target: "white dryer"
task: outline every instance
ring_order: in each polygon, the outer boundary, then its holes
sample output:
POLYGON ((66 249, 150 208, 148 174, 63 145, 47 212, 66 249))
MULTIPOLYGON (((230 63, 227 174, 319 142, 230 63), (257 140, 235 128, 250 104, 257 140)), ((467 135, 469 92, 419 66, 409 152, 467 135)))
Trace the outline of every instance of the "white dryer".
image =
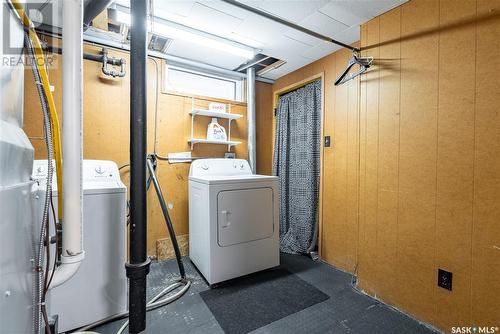
POLYGON ((247 161, 240 159, 201 159, 193 162, 190 169, 189 184, 189 257, 210 285, 279 265, 278 182, 278 178, 273 176, 253 175, 247 161))

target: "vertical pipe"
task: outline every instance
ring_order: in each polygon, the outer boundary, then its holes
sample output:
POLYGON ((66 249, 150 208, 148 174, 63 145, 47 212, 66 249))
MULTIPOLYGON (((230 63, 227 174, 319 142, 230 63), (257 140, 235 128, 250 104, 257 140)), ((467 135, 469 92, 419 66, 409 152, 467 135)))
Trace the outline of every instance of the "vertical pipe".
POLYGON ((127 277, 129 278, 129 333, 139 333, 145 330, 146 326, 146 277, 149 272, 150 261, 146 254, 147 231, 146 173, 147 143, 146 139, 147 129, 147 46, 146 42, 147 32, 147 7, 148 1, 140 0, 131 0, 131 13, 132 23, 131 27, 130 68, 130 211, 130 259, 126 266, 127 277))
POLYGON ((83 72, 82 74, 83 38, 82 23, 83 17, 83 0, 66 0, 63 5, 63 72, 62 76, 63 86, 63 96, 62 101, 63 109, 63 139, 62 143, 63 161, 63 174, 62 178, 64 193, 63 203, 64 221, 63 256, 81 253, 82 249, 82 172, 82 161, 83 157, 82 142, 82 126, 83 122, 82 103, 83 92, 82 85, 83 72))
POLYGON ((63 195, 62 210, 64 217, 61 221, 63 229, 61 265, 56 269, 50 287, 54 288, 70 279, 77 271, 84 257, 83 238, 82 199, 83 195, 82 186, 82 174, 83 142, 82 138, 83 124, 83 75, 82 71, 83 65, 82 57, 83 53, 83 33, 82 29, 83 15, 83 0, 66 0, 63 4, 63 71, 62 78, 63 86, 62 97, 63 109, 62 144, 62 154, 64 158, 62 164, 62 185, 64 190, 63 195))
POLYGON ((247 69, 247 121, 248 143, 248 158, 251 169, 254 175, 256 172, 256 113, 255 80, 255 69, 251 67, 247 69))

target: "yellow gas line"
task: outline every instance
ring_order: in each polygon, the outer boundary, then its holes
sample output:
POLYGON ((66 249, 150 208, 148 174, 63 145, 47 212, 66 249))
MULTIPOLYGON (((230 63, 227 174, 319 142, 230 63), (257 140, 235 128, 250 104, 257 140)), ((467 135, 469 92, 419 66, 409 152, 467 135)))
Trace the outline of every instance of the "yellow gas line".
POLYGON ((62 205, 63 192, 62 183, 62 154, 60 136, 60 130, 58 117, 54 100, 51 89, 47 71, 45 65, 45 61, 40 41, 34 29, 34 26, 23 7, 18 0, 11 0, 13 6, 17 12, 23 24, 29 31, 29 36, 33 44, 36 65, 39 70, 42 82, 46 96, 49 108, 52 127, 52 142, 54 151, 56 168, 58 197, 58 218, 60 222, 63 218, 62 205))

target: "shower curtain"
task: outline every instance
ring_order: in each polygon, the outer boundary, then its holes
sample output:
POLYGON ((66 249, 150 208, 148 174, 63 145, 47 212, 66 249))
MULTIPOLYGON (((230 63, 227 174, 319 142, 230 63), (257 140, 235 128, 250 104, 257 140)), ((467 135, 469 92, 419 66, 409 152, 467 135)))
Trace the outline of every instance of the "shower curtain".
POLYGON ((280 248, 282 252, 296 254, 312 252, 316 245, 318 221, 318 208, 320 164, 321 108, 321 80, 317 80, 303 87, 281 96, 278 101, 275 143, 273 166, 273 174, 279 177, 280 202, 279 207, 280 231, 280 248))

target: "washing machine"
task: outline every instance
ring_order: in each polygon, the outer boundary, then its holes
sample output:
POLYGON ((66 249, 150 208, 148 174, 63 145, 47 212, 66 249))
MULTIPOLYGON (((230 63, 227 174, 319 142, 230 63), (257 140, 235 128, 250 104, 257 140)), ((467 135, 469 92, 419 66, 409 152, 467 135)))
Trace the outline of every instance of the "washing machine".
MULTIPOLYGON (((127 279, 125 271, 126 253, 126 205, 127 197, 126 188, 122 181, 116 164, 112 161, 84 160, 82 166, 83 206, 83 244, 86 256, 76 274, 69 280, 56 288, 49 290, 47 297, 47 304, 49 315, 58 315, 58 330, 62 332, 77 328, 122 312, 127 310, 128 295, 127 290, 127 279)), ((40 216, 43 209, 47 171, 47 160, 35 160, 33 171, 33 179, 38 180, 40 192, 40 216)), ((55 212, 57 212, 57 185, 55 172, 53 178, 53 201, 55 212)), ((54 235, 53 225, 51 221, 51 235, 54 235)), ((51 246, 53 255, 55 246, 51 246)))
POLYGON ((190 168, 189 183, 189 257, 210 285, 280 265, 279 264, 279 232, 278 209, 278 178, 273 176, 257 175, 252 174, 248 161, 240 159, 200 159, 193 162, 190 168))

